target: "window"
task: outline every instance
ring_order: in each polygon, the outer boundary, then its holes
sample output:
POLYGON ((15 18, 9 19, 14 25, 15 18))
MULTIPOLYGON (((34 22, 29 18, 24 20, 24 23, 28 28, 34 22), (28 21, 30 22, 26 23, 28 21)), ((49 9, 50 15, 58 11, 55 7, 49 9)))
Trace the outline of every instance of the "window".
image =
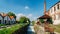
POLYGON ((54 11, 56 11, 56 8, 54 6, 54 11))
POLYGON ((59 9, 59 3, 57 6, 57 9, 59 9))
POLYGON ((58 14, 58 19, 60 19, 60 14, 58 14))
POLYGON ((54 20, 56 20, 56 15, 54 15, 54 20))
POLYGON ((52 14, 52 10, 51 8, 51 12, 52 14))

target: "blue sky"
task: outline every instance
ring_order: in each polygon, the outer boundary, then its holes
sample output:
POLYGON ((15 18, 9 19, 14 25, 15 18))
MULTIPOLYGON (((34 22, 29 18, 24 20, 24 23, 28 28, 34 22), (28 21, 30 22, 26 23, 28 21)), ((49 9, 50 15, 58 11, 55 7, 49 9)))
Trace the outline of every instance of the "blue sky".
MULTIPOLYGON (((0 12, 2 12, 7 13, 11 11, 12 12, 16 14, 18 18, 19 17, 23 15, 28 17, 32 20, 39 18, 38 17, 43 15, 44 7, 44 0, 0 0, 0 12)), ((46 9, 47 7, 47 10, 52 6, 60 0, 46 0, 47 5, 46 9)))

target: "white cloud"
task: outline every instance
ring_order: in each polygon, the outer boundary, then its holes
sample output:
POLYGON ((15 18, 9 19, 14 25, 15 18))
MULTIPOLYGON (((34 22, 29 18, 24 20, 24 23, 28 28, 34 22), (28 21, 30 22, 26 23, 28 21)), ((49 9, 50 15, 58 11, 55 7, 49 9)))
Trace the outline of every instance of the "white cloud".
POLYGON ((33 14, 24 15, 26 14, 18 13, 20 14, 16 14, 17 18, 18 21, 21 16, 25 16, 31 19, 32 15, 33 14))
POLYGON ((25 6, 25 9, 29 9, 29 7, 27 6, 25 6))
POLYGON ((26 16, 24 14, 20 13, 15 15, 18 17, 16 18, 18 21, 21 16, 26 16))
POLYGON ((18 16, 26 16, 24 14, 20 13, 18 14, 16 15, 18 16))
POLYGON ((27 18, 28 16, 28 18, 33 16, 31 15, 33 14, 28 14, 27 18))
POLYGON ((17 14, 16 13, 17 19, 18 21, 21 16, 25 16, 28 17, 32 22, 32 20, 36 20, 37 18, 38 17, 34 17, 33 14, 30 14, 26 15, 21 13, 17 14))
POLYGON ((37 17, 33 17, 33 20, 37 20, 37 17))

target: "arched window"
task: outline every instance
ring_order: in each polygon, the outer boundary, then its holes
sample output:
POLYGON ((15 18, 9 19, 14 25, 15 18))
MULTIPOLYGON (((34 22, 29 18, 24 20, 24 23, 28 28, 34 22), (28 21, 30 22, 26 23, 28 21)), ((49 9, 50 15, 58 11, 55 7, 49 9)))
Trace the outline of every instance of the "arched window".
POLYGON ((52 14, 52 10, 51 8, 51 12, 52 14))
POLYGON ((58 14, 58 19, 60 19, 60 14, 58 14))
POLYGON ((54 20, 56 20, 56 15, 54 15, 54 20))
POLYGON ((59 9, 59 3, 57 6, 57 9, 59 9))
POLYGON ((56 11, 56 7, 54 7, 54 11, 56 11))

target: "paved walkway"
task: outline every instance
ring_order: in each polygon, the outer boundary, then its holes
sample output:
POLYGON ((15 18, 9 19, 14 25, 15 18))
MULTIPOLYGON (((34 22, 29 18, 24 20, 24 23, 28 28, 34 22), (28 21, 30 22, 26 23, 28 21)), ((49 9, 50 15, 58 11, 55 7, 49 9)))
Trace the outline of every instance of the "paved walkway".
MULTIPOLYGON (((13 25, 5 25, 5 26, 0 26, 0 30, 2 30, 3 28, 11 28, 11 26, 13 26, 13 25)), ((15 25, 15 24, 14 24, 15 25)))

